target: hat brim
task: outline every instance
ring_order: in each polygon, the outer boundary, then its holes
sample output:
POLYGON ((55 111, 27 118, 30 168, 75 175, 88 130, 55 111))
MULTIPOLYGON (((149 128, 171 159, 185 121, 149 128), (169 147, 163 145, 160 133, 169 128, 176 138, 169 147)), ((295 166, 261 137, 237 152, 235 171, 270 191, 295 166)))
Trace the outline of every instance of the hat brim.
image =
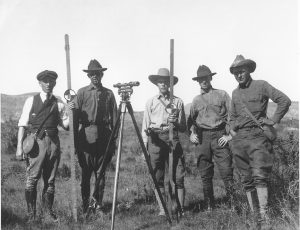
POLYGON ((192 78, 192 80, 197 81, 201 78, 207 77, 208 76, 212 76, 216 74, 217 73, 211 73, 206 75, 200 76, 199 76, 192 78))
POLYGON ((107 70, 107 68, 101 68, 97 69, 87 70, 82 70, 87 73, 96 72, 102 72, 107 70))
MULTIPOLYGON (((148 77, 151 82, 156 85, 158 80, 162 79, 167 80, 171 81, 170 80, 170 76, 153 75, 152 75, 151 75, 148 77)), ((178 79, 175 75, 174 77, 174 85, 177 84, 178 80, 178 79)))
POLYGON ((246 60, 241 61, 236 64, 232 64, 230 68, 230 72, 233 74, 234 73, 234 69, 238 68, 236 67, 247 66, 249 69, 250 73, 254 72, 256 68, 256 63, 252 60, 248 59, 244 59, 246 60))

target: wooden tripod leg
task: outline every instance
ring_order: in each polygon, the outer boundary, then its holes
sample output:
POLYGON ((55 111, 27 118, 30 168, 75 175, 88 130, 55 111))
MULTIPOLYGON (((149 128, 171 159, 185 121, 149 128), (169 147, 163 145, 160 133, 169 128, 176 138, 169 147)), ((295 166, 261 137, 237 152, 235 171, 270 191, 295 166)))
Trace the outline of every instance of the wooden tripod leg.
POLYGON ((154 172, 153 167, 152 169, 150 158, 148 154, 145 146, 140 132, 136 121, 134 115, 132 107, 130 103, 128 102, 127 101, 127 106, 128 112, 130 115, 136 131, 137 136, 143 152, 147 165, 152 179, 154 183, 156 189, 159 196, 159 198, 163 206, 167 219, 170 225, 172 222, 170 215, 165 202, 163 198, 162 194, 159 188, 154 172))

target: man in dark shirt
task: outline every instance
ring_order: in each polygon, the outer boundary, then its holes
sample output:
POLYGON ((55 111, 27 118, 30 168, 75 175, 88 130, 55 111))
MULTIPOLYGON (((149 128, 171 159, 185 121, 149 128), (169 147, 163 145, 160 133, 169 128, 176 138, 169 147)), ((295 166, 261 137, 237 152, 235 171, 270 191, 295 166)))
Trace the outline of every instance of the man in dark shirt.
POLYGON ((246 191, 247 196, 250 207, 253 212, 260 212, 260 217, 257 223, 261 228, 269 228, 268 219, 266 214, 268 197, 268 189, 267 184, 269 175, 271 172, 273 160, 273 154, 272 143, 264 134, 257 124, 246 111, 246 107, 258 121, 261 127, 266 126, 276 126, 287 112, 291 103, 290 99, 283 93, 272 86, 268 82, 261 80, 253 80, 250 74, 256 69, 256 63, 249 59, 245 59, 242 55, 238 55, 229 69, 239 84, 237 88, 233 91, 232 96, 231 112, 230 117, 231 128, 236 134, 231 141, 231 145, 237 167, 242 175, 242 182, 246 191), (267 118, 267 109, 269 98, 277 104, 277 108, 272 118, 267 118), (255 202, 258 197, 258 204, 255 202))
MULTIPOLYGON (((82 169, 81 191, 83 206, 83 213, 86 212, 89 204, 90 190, 90 181, 92 173, 94 172, 96 177, 99 168, 103 160, 104 154, 111 134, 116 121, 117 111, 117 107, 114 95, 112 91, 102 86, 101 82, 104 72, 108 68, 103 68, 96 59, 90 61, 87 70, 83 70, 90 79, 91 83, 89 85, 79 89, 76 97, 72 103, 69 103, 69 107, 74 110, 74 126, 75 146, 79 163, 82 169)), ((97 209, 101 211, 103 195, 105 184, 105 173, 99 177, 101 177, 98 190, 98 196, 96 197, 97 209)), ((109 153, 111 157, 115 150, 115 145, 113 143, 109 153)))
POLYGON ((214 175, 214 162, 218 167, 219 171, 224 183, 226 190, 226 195, 227 201, 231 201, 233 181, 232 156, 227 143, 228 141, 225 134, 229 131, 229 127, 226 128, 228 122, 230 102, 230 97, 225 91, 213 88, 211 84, 212 78, 216 73, 212 73, 208 67, 204 65, 200 65, 197 71, 197 77, 192 78, 199 83, 202 92, 194 98, 190 110, 190 115, 188 118, 188 128, 191 132, 190 139, 192 143, 199 144, 197 154, 197 165, 199 166, 203 185, 203 190, 205 205, 204 209, 211 210, 214 206, 213 182, 212 179, 214 175))

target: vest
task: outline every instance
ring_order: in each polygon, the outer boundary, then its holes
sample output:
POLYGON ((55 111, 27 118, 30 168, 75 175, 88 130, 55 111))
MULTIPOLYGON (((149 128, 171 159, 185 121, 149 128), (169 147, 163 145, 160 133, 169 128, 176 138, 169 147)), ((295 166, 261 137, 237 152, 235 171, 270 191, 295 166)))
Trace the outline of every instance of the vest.
MULTIPOLYGON (((53 103, 57 101, 56 97, 52 95, 51 99, 47 100, 43 103, 41 99, 40 94, 38 94, 34 96, 33 100, 33 104, 30 112, 29 121, 29 128, 30 132, 36 132, 39 127, 44 120, 48 115, 49 113, 53 103)), ((50 132, 53 132, 57 134, 57 127, 59 123, 59 116, 58 105, 56 104, 51 114, 48 118, 44 124, 42 128, 39 136, 42 136, 46 130, 50 132)))

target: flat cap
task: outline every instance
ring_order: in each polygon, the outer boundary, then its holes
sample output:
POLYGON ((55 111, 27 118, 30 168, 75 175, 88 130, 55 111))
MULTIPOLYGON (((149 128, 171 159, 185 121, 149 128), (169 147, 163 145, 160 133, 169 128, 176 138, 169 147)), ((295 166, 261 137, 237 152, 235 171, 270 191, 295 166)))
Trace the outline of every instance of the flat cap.
POLYGON ((40 80, 38 81, 42 80, 47 76, 53 78, 55 80, 56 80, 58 76, 56 72, 48 70, 45 70, 41 72, 37 75, 37 80, 40 80))

